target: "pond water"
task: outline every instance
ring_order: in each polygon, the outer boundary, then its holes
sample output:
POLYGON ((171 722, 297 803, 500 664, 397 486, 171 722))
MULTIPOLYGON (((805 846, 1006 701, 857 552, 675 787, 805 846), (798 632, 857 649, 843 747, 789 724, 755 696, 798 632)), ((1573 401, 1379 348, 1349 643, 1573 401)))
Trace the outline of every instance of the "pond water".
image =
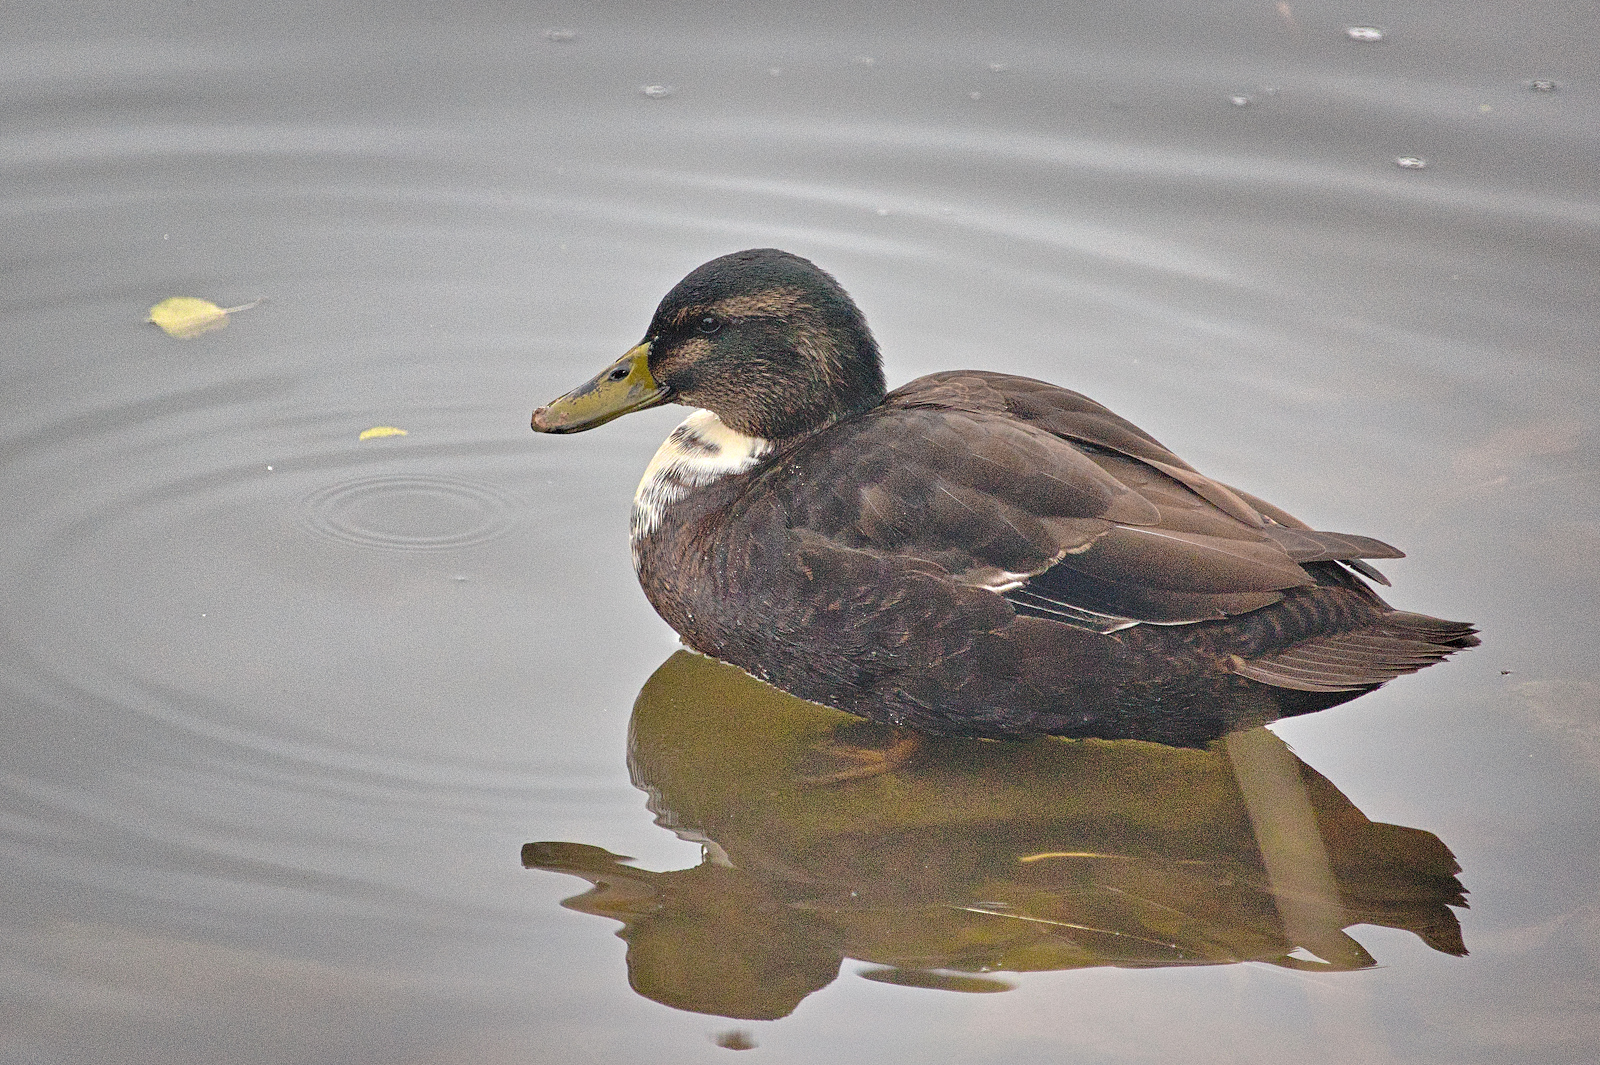
POLYGON ((0 168, 6 285, 0 293, 0 543, 0 942, 0 1061, 32 1063, 702 1061, 744 1049, 764 1060, 1588 1062, 1600 1055, 1600 688, 1594 603, 1600 599, 1600 83, 1600 24, 1570 5, 1211 3, 959 6, 666 4, 44 4, 23 0, 0 28, 0 168), (1410 555, 1387 566, 1397 606, 1479 623, 1485 645, 1374 694, 1207 754, 1118 745, 1004 749, 989 776, 866 781, 839 792, 761 784, 810 717, 778 737, 761 734, 761 696, 678 648, 635 586, 626 520, 638 473, 682 411, 654 410, 575 438, 534 437, 527 415, 636 343, 660 295, 700 261, 751 246, 783 246, 833 271, 874 324, 891 381, 967 366, 1045 377, 1107 402, 1199 467, 1317 525, 1382 537, 1410 555), (1402 884, 1295 941, 1289 897, 1240 832, 1253 787, 1225 759, 1267 762, 1304 784, 1336 884, 1402 884), (179 341, 143 321, 153 303, 180 294, 241 306, 226 329, 179 341), (828 889, 885 901, 875 911, 801 904, 775 887, 799 853, 828 889), (1145 942, 1124 929, 1156 912, 1185 914, 1184 928, 1145 942), (718 704, 754 713, 723 731, 688 719, 718 704), (1007 965, 962 967, 979 940, 1007 965), (1020 939, 1018 914, 1060 930, 1020 939))

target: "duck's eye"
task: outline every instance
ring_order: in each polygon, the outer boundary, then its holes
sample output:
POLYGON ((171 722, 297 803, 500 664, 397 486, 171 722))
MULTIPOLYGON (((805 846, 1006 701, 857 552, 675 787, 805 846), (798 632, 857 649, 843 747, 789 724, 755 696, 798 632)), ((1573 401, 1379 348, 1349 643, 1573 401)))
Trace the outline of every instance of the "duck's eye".
POLYGON ((699 319, 696 325, 697 331, 704 335, 713 335, 723 327, 723 320, 713 315, 705 315, 699 319))

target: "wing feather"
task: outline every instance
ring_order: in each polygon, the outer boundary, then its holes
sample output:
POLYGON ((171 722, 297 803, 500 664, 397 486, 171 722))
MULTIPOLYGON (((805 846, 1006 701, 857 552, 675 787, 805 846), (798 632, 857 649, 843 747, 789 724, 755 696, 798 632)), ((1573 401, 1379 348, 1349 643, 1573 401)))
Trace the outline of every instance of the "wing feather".
POLYGON ((1337 561, 1371 572, 1359 559, 1400 557, 1398 550, 1368 537, 1313 531, 1283 512, 1200 474, 1143 431, 1084 396, 1043 382, 982 372, 956 372, 921 378, 891 394, 882 406, 805 442, 782 465, 783 475, 830 487, 795 499, 789 525, 849 549, 922 558, 963 584, 1004 595, 1016 611, 1105 632, 1141 622, 1176 624, 1232 616, 1280 601, 1284 590, 1316 583, 1303 564, 1337 561))

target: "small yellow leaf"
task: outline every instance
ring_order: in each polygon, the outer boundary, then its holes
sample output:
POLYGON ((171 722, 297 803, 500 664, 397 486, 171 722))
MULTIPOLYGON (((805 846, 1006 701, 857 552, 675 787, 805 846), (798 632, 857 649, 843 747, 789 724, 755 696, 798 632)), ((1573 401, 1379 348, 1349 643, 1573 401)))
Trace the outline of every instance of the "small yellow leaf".
POLYGON ((360 441, 376 438, 407 435, 406 429, 390 426, 377 426, 365 430, 360 433, 358 439, 360 441))
POLYGON ((255 307, 262 301, 258 299, 246 304, 229 308, 223 308, 207 300, 191 297, 172 297, 162 301, 150 309, 147 321, 156 324, 170 335, 182 339, 188 339, 227 325, 229 314, 255 307))

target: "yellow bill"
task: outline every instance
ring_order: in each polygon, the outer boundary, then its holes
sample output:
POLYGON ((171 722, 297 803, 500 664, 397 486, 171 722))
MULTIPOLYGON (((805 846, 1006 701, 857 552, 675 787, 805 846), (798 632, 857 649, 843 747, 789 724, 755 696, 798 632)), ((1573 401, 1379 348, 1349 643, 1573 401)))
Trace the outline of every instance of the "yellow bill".
POLYGON ((649 342, 638 345, 595 377, 545 406, 537 408, 533 413, 531 425, 535 431, 550 433, 575 433, 596 427, 625 414, 662 404, 670 398, 670 391, 653 380, 648 364, 649 342))

